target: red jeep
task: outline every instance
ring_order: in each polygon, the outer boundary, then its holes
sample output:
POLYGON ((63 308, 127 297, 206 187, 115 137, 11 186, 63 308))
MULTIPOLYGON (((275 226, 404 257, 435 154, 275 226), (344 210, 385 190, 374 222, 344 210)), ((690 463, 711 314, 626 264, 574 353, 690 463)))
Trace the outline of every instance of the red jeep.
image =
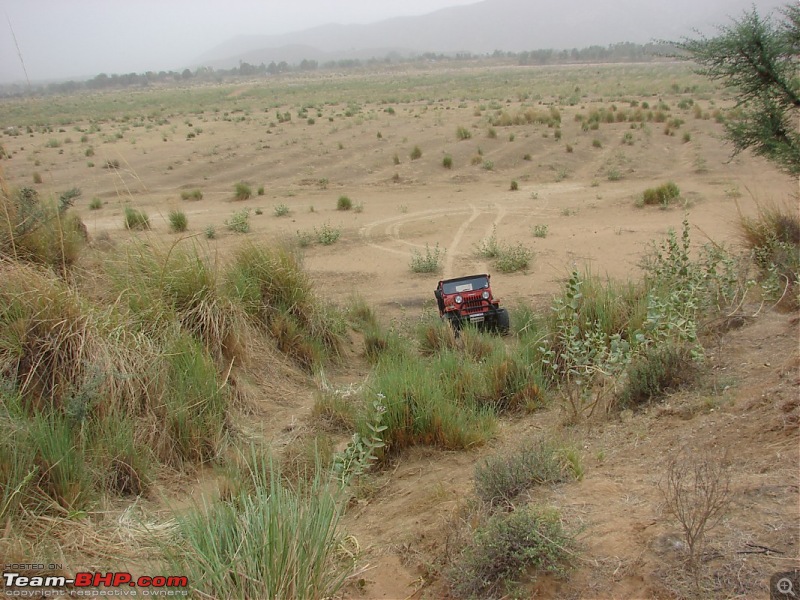
POLYGON ((506 309, 499 306, 499 301, 493 297, 489 274, 480 274, 449 279, 440 281, 434 293, 436 298, 441 318, 447 320, 456 332, 460 330, 464 324, 474 324, 479 328, 498 332, 504 334, 508 332, 510 327, 509 315, 506 309))

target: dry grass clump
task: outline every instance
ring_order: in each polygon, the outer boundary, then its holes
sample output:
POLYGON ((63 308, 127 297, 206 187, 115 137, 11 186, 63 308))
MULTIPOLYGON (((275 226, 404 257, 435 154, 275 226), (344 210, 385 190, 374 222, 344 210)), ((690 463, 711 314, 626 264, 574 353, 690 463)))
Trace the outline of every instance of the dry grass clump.
POLYGON ((312 290, 310 281, 301 264, 299 256, 286 246, 271 246, 247 244, 239 248, 235 253, 227 275, 234 296, 245 312, 273 337, 279 349, 309 370, 339 353, 345 327, 344 321, 337 311, 321 303, 312 290))
POLYGON ((58 206, 53 202, 41 202, 37 191, 31 188, 23 188, 12 192, 3 187, 0 197, 0 258, 24 261, 48 266, 62 273, 75 263, 87 238, 85 226, 77 216, 68 211, 69 203, 58 206))

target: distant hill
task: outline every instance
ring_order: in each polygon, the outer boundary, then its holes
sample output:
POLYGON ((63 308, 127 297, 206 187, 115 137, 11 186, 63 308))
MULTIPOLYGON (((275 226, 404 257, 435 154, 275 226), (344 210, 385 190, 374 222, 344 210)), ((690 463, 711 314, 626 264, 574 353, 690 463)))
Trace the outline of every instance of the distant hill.
POLYGON ((624 42, 645 43, 658 39, 674 40, 693 35, 695 30, 713 35, 714 26, 726 24, 754 6, 763 14, 787 3, 781 0, 727 0, 723 1, 673 0, 669 2, 650 0, 615 0, 613 4, 588 0, 573 0, 558 4, 551 0, 485 0, 476 4, 446 8, 421 16, 399 17, 364 25, 331 24, 283 35, 237 36, 197 58, 196 64, 221 68, 236 66, 240 60, 253 64, 285 61, 291 65, 304 59, 322 61, 361 58, 384 57, 391 53, 406 55, 425 52, 452 53, 458 52, 489 53, 498 50, 515 52, 547 48, 567 49, 624 42))

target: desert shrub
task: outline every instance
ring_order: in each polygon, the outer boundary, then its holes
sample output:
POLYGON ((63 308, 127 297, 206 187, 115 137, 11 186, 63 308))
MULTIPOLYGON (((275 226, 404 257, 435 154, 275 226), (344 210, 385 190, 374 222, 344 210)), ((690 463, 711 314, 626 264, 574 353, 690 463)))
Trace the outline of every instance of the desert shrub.
POLYGON ((422 157, 422 151, 419 146, 414 146, 410 154, 410 159, 412 160, 416 160, 422 157))
POLYGON ((236 200, 246 200, 252 197, 252 190, 249 184, 245 182, 237 182, 234 187, 235 197, 236 200))
POLYGON ((216 237, 216 228, 212 225, 207 225, 204 230, 204 234, 207 239, 215 239, 216 237))
POLYGON ((574 536, 565 530, 558 512, 554 509, 544 509, 532 506, 518 509, 510 513, 501 512, 490 517, 484 525, 475 530, 471 540, 446 573, 452 593, 459 598, 493 598, 506 597, 513 594, 517 585, 540 574, 564 576, 566 567, 576 545, 574 536))
POLYGON ((276 464, 259 458, 250 462, 257 466, 250 467, 249 480, 230 501, 220 500, 177 517, 177 543, 164 550, 170 567, 188 576, 195 586, 217 597, 247 597, 316 599, 336 596, 353 566, 352 561, 342 561, 338 551, 345 541, 338 524, 345 508, 337 487, 323 470, 316 469, 308 482, 300 478, 291 487, 285 483, 276 464))
POLYGON ((496 139, 497 137, 497 132, 495 128, 493 127, 489 127, 487 131, 487 137, 491 139, 496 139))
POLYGON ((512 452, 487 458, 476 466, 473 479, 477 496, 488 505, 512 505, 518 495, 536 485, 566 481, 576 476, 580 471, 580 465, 573 466, 569 459, 573 454, 564 446, 545 439, 525 442, 512 452))
POLYGON ((77 261, 86 240, 86 229, 79 217, 68 210, 70 202, 60 202, 57 206, 53 201, 41 202, 37 191, 32 188, 21 188, 12 193, 0 190, 0 256, 49 266, 63 272, 77 261))
POLYGON ((458 140, 466 140, 471 138, 472 134, 468 128, 462 126, 457 127, 456 135, 458 140))
POLYGON ((546 238, 548 234, 548 229, 549 229, 548 225, 544 224, 537 224, 533 226, 532 231, 533 235, 537 238, 546 238))
POLYGON ((273 214, 278 217, 286 216, 290 214, 290 210, 288 206, 284 203, 279 203, 281 204, 276 205, 273 210, 273 214))
POLYGON ((188 224, 188 219, 186 213, 180 210, 173 210, 169 212, 168 217, 171 231, 176 232, 182 232, 186 231, 188 224))
POLYGON ((519 187, 518 183, 516 180, 512 180, 510 186, 510 191, 518 191, 519 187))
POLYGON ((258 187, 257 191, 257 195, 259 196, 263 196, 265 192, 265 189, 263 185, 262 185, 258 187))
POLYGON ((225 220, 225 225, 232 231, 239 233, 247 233, 250 229, 250 208, 248 207, 233 213, 229 218, 225 220))
POLYGON ((447 169, 451 169, 453 165, 453 161, 451 156, 447 156, 443 157, 442 163, 443 167, 447 169))
POLYGON ((103 204, 102 200, 97 197, 93 197, 89 204, 89 209, 92 210, 98 210, 102 208, 103 204))
POLYGON ((621 408, 634 408, 650 401, 659 399, 671 392, 676 391, 692 383, 697 378, 699 366, 695 363, 690 347, 667 343, 647 348, 635 358, 627 368, 624 384, 618 395, 618 401, 621 408))
POLYGON ((680 191, 677 185, 673 182, 668 182, 654 188, 649 188, 644 191, 642 197, 642 201, 644 205, 659 205, 663 207, 667 207, 675 200, 680 197, 680 191))
POLYGON ((595 148, 602 148, 602 143, 600 139, 596 138, 594 138, 592 142, 592 146, 595 148))
POLYGON ((507 273, 515 272, 527 269, 533 256, 533 252, 520 243, 515 244, 517 245, 501 247, 500 251, 495 260, 495 266, 500 272, 507 273))
POLYGON ((352 210, 351 209, 353 205, 351 199, 347 196, 340 196, 337 201, 337 210, 344 211, 352 210))
POLYGON ((341 235, 341 230, 332 226, 328 223, 324 223, 319 229, 314 228, 314 236, 319 244, 324 245, 331 245, 337 242, 341 235))
POLYGON ((438 242, 433 249, 426 243, 424 254, 413 248, 410 266, 411 271, 415 273, 434 273, 439 272, 442 266, 442 261, 446 251, 439 248, 438 242))
POLYGON ((183 190, 180 195, 182 200, 200 200, 203 198, 203 194, 201 190, 197 188, 191 190, 183 190))
POLYGON ((135 209, 127 205, 124 210, 124 225, 127 230, 146 230, 150 228, 149 216, 142 210, 135 209))
POLYGON ((32 177, 33 179, 33 183, 36 184, 41 184, 43 180, 41 174, 38 172, 34 172, 32 177))
POLYGON ((773 296, 787 295, 791 288, 795 288, 800 280, 800 213, 788 203, 784 206, 772 205, 759 205, 756 217, 748 217, 740 214, 739 227, 744 243, 753 253, 757 265, 761 271, 762 286, 773 296))

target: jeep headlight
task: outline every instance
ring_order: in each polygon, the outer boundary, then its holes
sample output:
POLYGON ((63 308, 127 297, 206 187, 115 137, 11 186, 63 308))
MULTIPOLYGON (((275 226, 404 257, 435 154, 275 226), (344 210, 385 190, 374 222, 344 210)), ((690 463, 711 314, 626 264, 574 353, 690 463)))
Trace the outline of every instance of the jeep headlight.
POLYGON ((454 298, 456 304, 460 304, 464 301, 463 300, 462 296, 458 295, 454 298))
POLYGON ((483 300, 488 300, 490 296, 489 292, 487 291, 483 291, 482 296, 483 300))

